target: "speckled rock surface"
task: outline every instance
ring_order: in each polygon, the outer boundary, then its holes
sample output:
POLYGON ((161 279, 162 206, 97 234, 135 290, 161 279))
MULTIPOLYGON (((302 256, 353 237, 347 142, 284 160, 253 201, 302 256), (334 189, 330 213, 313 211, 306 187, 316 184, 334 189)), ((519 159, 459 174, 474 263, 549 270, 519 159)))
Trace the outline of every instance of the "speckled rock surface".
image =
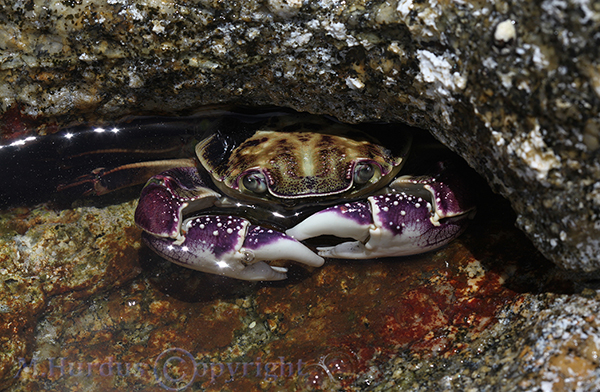
MULTIPOLYGON (((508 198, 519 215, 517 224, 544 254, 565 268, 589 271, 600 269, 600 164, 597 151, 600 145, 598 36, 600 13, 596 2, 547 0, 536 3, 501 1, 470 2, 329 0, 199 1, 61 1, 35 0, 15 2, 3 0, 0 18, 0 113, 22 112, 34 121, 54 118, 61 124, 81 120, 117 118, 129 113, 191 111, 201 105, 222 102, 255 105, 277 105, 315 113, 327 113, 349 122, 373 120, 400 121, 424 127, 462 156, 498 191, 508 198)), ((21 133, 7 125, 5 116, 2 128, 6 138, 21 133)))
POLYGON ((0 337, 0 389, 14 378, 19 367, 18 358, 30 355, 32 351, 32 341, 38 317, 57 305, 51 305, 52 300, 60 297, 61 305, 56 307, 59 313, 64 316, 79 306, 89 296, 112 289, 137 276, 141 272, 137 263, 137 250, 140 246, 139 231, 131 224, 131 216, 127 214, 135 203, 129 202, 123 205, 113 206, 103 209, 92 207, 82 207, 58 212, 45 206, 33 208, 20 208, 2 212, 0 219, 0 337))
POLYGON ((570 279, 544 258, 515 227, 508 203, 490 196, 493 202, 479 205, 479 215, 463 236, 437 252, 412 257, 374 261, 329 261, 314 272, 292 267, 289 281, 274 283, 239 282, 179 267, 159 258, 139 244, 139 231, 130 225, 135 202, 121 202, 102 209, 83 205, 59 211, 44 205, 31 209, 11 209, 1 215, 8 229, 1 233, 2 240, 0 359, 0 389, 10 391, 66 390, 113 391, 131 390, 232 391, 497 391, 590 391, 599 381, 600 326, 597 319, 600 301, 596 283, 570 279))

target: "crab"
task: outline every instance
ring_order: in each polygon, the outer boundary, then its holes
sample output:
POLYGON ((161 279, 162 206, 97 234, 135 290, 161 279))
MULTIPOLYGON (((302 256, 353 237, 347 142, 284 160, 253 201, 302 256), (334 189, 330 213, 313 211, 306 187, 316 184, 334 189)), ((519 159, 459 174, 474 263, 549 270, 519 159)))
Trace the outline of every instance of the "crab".
MULTIPOLYGON (((141 229, 144 242, 159 255, 184 267, 243 280, 286 280, 287 267, 275 264, 281 260, 293 261, 312 267, 321 267, 326 258, 366 259, 411 255, 431 251, 446 245, 462 233, 474 212, 474 204, 462 181, 442 161, 429 175, 398 175, 407 158, 412 138, 400 129, 392 130, 396 140, 392 148, 386 148, 375 136, 379 125, 368 131, 312 115, 280 115, 260 122, 233 121, 232 130, 218 130, 195 146, 197 161, 192 165, 173 168, 151 177, 143 189, 135 213, 135 222, 141 229)), ((390 135, 390 129, 384 129, 380 135, 390 135)))

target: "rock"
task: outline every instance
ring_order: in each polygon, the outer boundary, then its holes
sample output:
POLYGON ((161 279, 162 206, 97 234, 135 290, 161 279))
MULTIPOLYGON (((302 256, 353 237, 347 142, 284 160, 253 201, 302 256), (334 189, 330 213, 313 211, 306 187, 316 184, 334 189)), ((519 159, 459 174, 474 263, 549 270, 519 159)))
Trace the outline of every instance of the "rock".
POLYGON ((5 114, 3 132, 15 133, 5 122, 17 111, 43 124, 54 118, 60 123, 112 119, 133 113, 176 113, 192 111, 202 105, 224 102, 247 105, 277 105, 315 113, 329 114, 348 122, 375 121, 402 122, 425 128, 468 161, 496 190, 509 199, 518 216, 517 223, 544 255, 563 267, 586 272, 600 269, 600 165, 597 152, 600 145, 600 65, 597 54, 600 12, 595 5, 573 1, 514 4, 505 1, 469 2, 330 0, 314 2, 296 0, 168 2, 119 0, 91 1, 34 1, 21 5, 5 2, 0 27, 0 112, 5 114))
MULTIPOLYGON (((25 363, 30 365, 34 350, 32 343, 39 317, 52 309, 56 310, 62 320, 91 296, 100 293, 104 293, 129 281, 140 273, 137 257, 137 251, 141 245, 139 230, 133 225, 131 217, 135 203, 130 202, 101 209, 93 207, 80 207, 58 212, 41 205, 34 208, 18 208, 0 212, 0 329, 0 388, 3 389, 14 382, 25 363)), ((50 340, 58 339, 55 333, 45 336, 50 340)))
POLYGON ((569 280, 537 251, 519 230, 513 227, 514 216, 505 200, 489 194, 468 230, 448 246, 437 251, 416 256, 367 261, 328 260, 323 267, 310 271, 290 266, 290 279, 282 282, 241 282, 179 267, 140 247, 139 230, 132 226, 133 202, 115 203, 103 209, 81 206, 56 212, 43 204, 33 209, 13 208, 0 215, 5 230, 1 232, 0 307, 0 387, 5 391, 60 390, 150 390, 261 391, 275 388, 293 391, 467 391, 594 390, 600 377, 598 354, 600 295, 595 282, 569 280))

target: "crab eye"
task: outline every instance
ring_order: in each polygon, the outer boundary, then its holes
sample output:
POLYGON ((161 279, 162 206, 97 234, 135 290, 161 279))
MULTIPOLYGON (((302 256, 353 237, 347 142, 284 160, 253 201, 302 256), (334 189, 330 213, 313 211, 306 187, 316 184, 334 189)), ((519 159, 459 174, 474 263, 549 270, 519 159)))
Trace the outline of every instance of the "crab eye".
POLYGON ((265 176, 259 172, 254 172, 246 175, 243 179, 243 184, 245 188, 255 193, 260 194, 266 192, 267 189, 265 176))
POLYGON ((358 184, 364 184, 368 182, 373 176, 375 172, 373 165, 366 163, 361 162, 356 165, 354 171, 354 182, 358 184))

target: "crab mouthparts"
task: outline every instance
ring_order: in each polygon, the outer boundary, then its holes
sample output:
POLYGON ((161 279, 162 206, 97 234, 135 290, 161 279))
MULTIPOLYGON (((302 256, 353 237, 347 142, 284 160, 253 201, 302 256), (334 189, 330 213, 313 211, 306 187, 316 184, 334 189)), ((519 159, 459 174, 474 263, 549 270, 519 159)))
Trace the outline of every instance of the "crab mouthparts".
POLYGON ((275 197, 287 200, 292 200, 299 199, 304 200, 312 198, 338 195, 350 189, 352 185, 352 180, 343 181, 328 177, 310 176, 296 178, 288 178, 282 179, 273 183, 268 183, 269 193, 275 197))

